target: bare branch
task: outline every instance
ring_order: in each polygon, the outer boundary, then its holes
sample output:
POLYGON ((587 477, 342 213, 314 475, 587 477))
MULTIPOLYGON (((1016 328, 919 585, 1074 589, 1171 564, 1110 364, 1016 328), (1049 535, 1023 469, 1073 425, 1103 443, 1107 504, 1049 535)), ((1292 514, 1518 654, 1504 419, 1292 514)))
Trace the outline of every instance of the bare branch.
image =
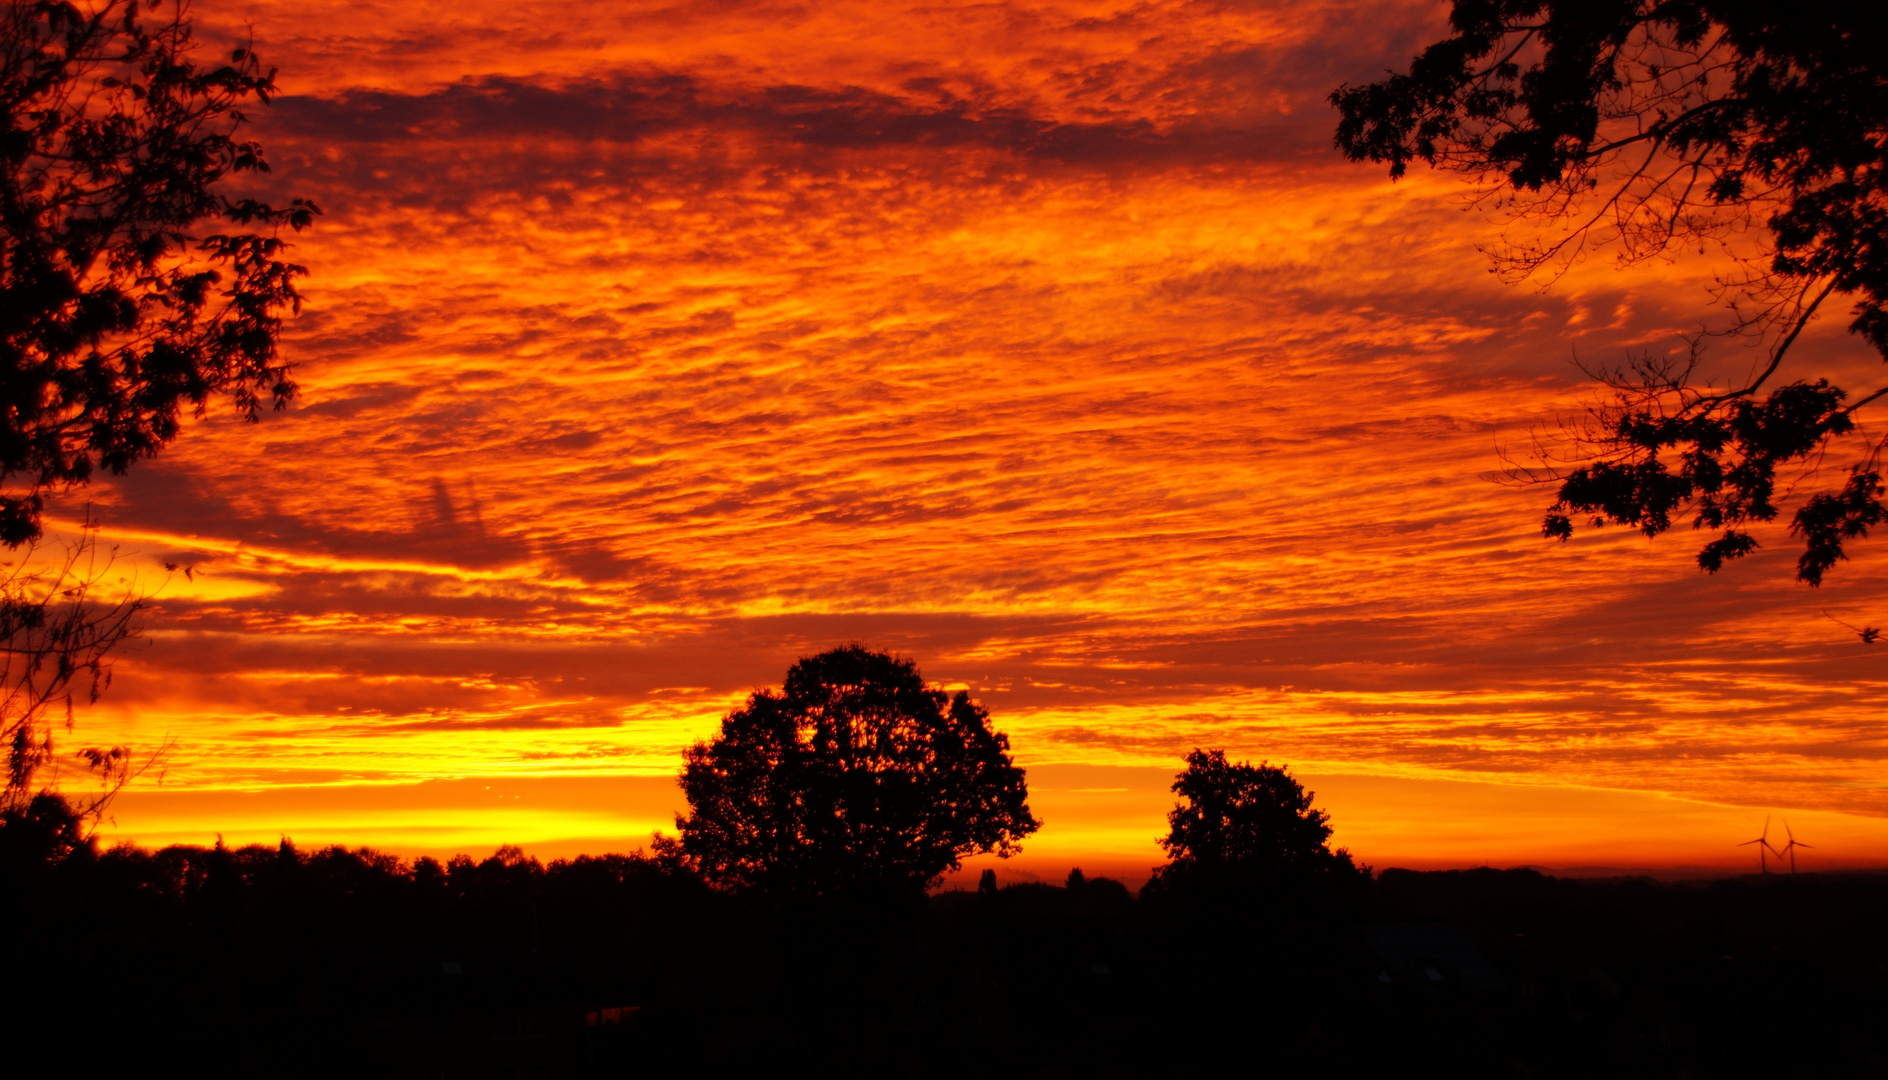
MULTIPOLYGON (((138 634, 136 619, 145 602, 130 583, 119 594, 100 597, 118 559, 115 549, 100 550, 95 527, 88 521, 77 536, 48 553, 42 545, 29 543, 0 569, 0 739, 7 746, 7 774, 0 805, 21 808, 45 787, 41 777, 51 765, 50 783, 57 784, 57 759, 51 717, 61 715, 67 732, 72 731, 77 694, 85 694, 85 703, 95 702, 110 682, 112 653, 138 634)), ((155 757, 134 768, 132 750, 122 746, 104 750, 88 748, 79 754, 100 777, 104 792, 86 808, 86 813, 96 815, 119 789, 150 766, 155 757)))

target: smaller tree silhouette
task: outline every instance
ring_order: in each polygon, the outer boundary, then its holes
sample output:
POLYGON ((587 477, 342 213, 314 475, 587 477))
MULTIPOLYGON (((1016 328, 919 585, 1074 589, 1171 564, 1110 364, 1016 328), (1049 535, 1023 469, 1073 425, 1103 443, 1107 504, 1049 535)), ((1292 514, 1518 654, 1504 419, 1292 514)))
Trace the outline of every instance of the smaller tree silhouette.
POLYGON ((1040 824, 1029 811, 1023 770, 1013 765, 1006 737, 991 728, 988 712, 960 692, 953 696, 926 686, 914 663, 854 645, 800 660, 790 670, 780 693, 762 689, 724 719, 717 737, 687 750, 681 781, 691 814, 676 817, 682 840, 668 845, 717 887, 759 890, 778 899, 921 892, 970 854, 991 852, 1007 858, 1040 824))
POLYGON ((1329 814, 1312 806, 1314 793, 1305 791, 1284 766, 1229 762, 1223 750, 1195 750, 1186 757, 1187 769, 1178 775, 1171 789, 1185 800, 1169 812, 1170 832, 1160 842, 1172 861, 1154 873, 1160 887, 1337 876, 1354 877, 1368 872, 1357 867, 1346 849, 1331 850, 1329 814))

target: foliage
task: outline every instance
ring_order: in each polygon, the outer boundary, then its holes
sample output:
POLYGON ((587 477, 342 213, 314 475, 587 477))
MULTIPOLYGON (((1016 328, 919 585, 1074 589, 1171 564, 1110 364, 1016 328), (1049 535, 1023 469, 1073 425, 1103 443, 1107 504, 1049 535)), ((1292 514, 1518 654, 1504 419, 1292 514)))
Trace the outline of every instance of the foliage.
MULTIPOLYGON (((83 693, 94 702, 110 684, 109 653, 137 633, 134 618, 143 605, 126 586, 115 599, 111 594, 112 553, 99 553, 94 531, 87 528, 74 540, 46 558, 40 545, 30 542, 0 567, 0 736, 7 748, 7 771, 0 797, 0 810, 23 811, 40 794, 42 771, 56 762, 52 718, 63 711, 66 730, 71 731, 75 693, 83 693)), ((138 764, 128 746, 84 747, 77 756, 102 785, 97 796, 82 803, 83 812, 94 817, 108 800, 156 757, 138 764)))
POLYGON ((9 882, 29 874, 42 873, 81 853, 87 856, 95 854, 95 843, 86 834, 84 817, 61 797, 52 793, 40 793, 28 799, 0 806, 0 874, 9 882))
MULTIPOLYGON (((1546 469, 1516 471, 1525 479, 1558 482, 1559 498, 1542 525, 1545 536, 1569 539, 1579 514, 1660 534, 1687 512, 1695 527, 1723 531, 1699 551, 1699 567, 1712 572, 1759 546, 1747 527, 1774 519, 1779 467, 1814 468, 1830 440, 1853 434, 1855 410, 1887 393, 1888 386, 1854 399, 1825 379, 1798 378, 1769 390, 1803 330, 1833 294, 1853 301, 1851 328, 1888 358, 1888 86, 1879 61, 1888 43, 1888 8, 1826 0, 1780 5, 1731 0, 1455 0, 1449 37, 1424 49, 1405 74, 1336 91, 1338 145, 1351 159, 1387 163, 1396 178, 1415 160, 1467 173, 1520 218, 1567 225, 1557 236, 1516 245, 1497 261, 1513 277, 1565 267, 1593 246, 1612 245, 1626 264, 1706 241, 1722 241, 1741 263, 1731 333, 1757 335, 1769 352, 1760 372, 1742 384, 1716 388, 1696 381, 1703 336, 1684 360, 1643 358, 1596 373, 1611 395, 1577 430, 1572 458, 1544 454, 1546 469), (1738 254, 1751 226, 1768 227, 1759 255, 1738 254)), ((1864 448, 1839 485, 1814 491, 1795 515, 1791 530, 1804 542, 1796 576, 1815 586, 1854 541, 1882 522, 1881 441, 1864 448)))
MULTIPOLYGON (((42 770, 56 761, 49 712, 62 704, 69 731, 76 678, 94 701, 110 681, 107 655, 133 633, 137 598, 99 599, 111 559, 99 555, 90 526, 59 556, 38 549, 46 495, 87 483, 100 466, 118 474, 175 439, 185 404, 200 414, 214 395, 228 395, 244 417, 255 421, 265 395, 281 408, 296 390, 276 352, 283 314, 300 308, 295 281, 304 268, 283 261, 283 229, 304 229, 319 210, 300 198, 280 208, 227 191, 237 177, 270 169, 258 144, 238 138, 246 102, 269 102, 275 83, 249 48, 233 49, 226 63, 199 64, 185 4, 112 0, 88 5, 10 0, 0 12, 0 543, 22 552, 0 575, 0 735, 8 749, 4 805, 21 810, 35 797, 42 770)), ((83 808, 93 814, 142 767, 121 747, 83 749, 79 756, 103 781, 102 794, 83 808)))
POLYGON ((40 536, 45 495, 86 483, 100 466, 119 474, 175 439, 185 403, 200 414, 213 395, 228 395, 242 415, 254 421, 265 396, 280 409, 296 391, 276 348, 283 313, 301 306, 294 281, 305 269, 283 261, 282 229, 303 229, 319 211, 304 199, 280 207, 227 193, 227 183, 242 174, 269 171, 260 146, 238 138, 245 102, 269 102, 274 80, 248 48, 233 49, 226 63, 199 65, 185 6, 110 0, 88 5, 10 0, 0 14, 0 484, 0 542, 14 547, 40 536), (169 14, 147 24, 140 7, 169 14), (223 231, 191 232, 205 222, 223 231))
POLYGON ((1023 770, 1012 765, 1007 738, 991 728, 988 713, 961 691, 953 696, 927 686, 913 663, 852 645, 798 661, 789 671, 781 693, 763 689, 724 718, 718 736, 687 751, 681 782, 691 813, 677 818, 681 853, 712 884, 782 897, 823 897, 841 894, 917 893, 973 853, 1012 854, 1040 824, 1030 815, 1023 770))
POLYGON ((1223 750, 1195 750, 1186 757, 1187 768, 1176 777, 1171 789, 1184 800, 1169 812, 1170 833, 1160 841, 1172 861, 1155 874, 1163 885, 1224 883, 1233 880, 1284 880, 1334 874, 1347 877, 1369 873, 1356 867, 1346 849, 1331 850, 1329 814, 1312 806, 1314 793, 1305 791, 1285 767, 1228 762, 1223 750))

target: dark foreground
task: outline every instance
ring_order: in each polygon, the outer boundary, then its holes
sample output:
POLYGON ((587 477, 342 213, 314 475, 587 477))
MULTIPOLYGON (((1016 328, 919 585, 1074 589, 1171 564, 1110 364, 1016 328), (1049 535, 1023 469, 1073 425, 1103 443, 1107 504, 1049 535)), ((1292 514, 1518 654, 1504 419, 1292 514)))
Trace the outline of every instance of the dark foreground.
POLYGON ((1187 1074, 1565 1076, 1856 1076, 1888 1073, 1888 876, 1801 875, 1688 884, 1557 880, 1530 871, 1386 872, 1350 895, 1131 896, 1113 881, 947 893, 903 907, 764 909, 711 892, 686 873, 637 857, 612 856, 541 865, 517 855, 410 864, 365 852, 284 848, 127 850, 45 859, 11 845, 0 907, 8 929, 6 1034, 16 1062, 30 1045, 97 1075, 544 1077, 822 1071, 830 1074, 1132 1076, 1187 1074))

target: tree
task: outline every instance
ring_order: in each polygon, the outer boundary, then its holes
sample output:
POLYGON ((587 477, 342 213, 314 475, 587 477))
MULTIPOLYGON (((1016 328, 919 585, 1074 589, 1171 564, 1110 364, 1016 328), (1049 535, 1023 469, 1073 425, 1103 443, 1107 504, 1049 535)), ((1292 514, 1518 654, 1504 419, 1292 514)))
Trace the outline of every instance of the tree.
POLYGON ((1812 475, 1830 442, 1856 433, 1855 412, 1888 393, 1888 385, 1854 398, 1824 377, 1783 380, 1802 332, 1834 296, 1852 302, 1850 329, 1888 358, 1888 79, 1880 59, 1888 48, 1888 7, 1826 0, 1776 4, 1743 0, 1455 0, 1450 36, 1424 49, 1407 71, 1370 85, 1340 87, 1331 97, 1341 114, 1336 143, 1351 160, 1387 163, 1396 178, 1415 160, 1466 173, 1515 218, 1563 227, 1498 255, 1498 266, 1516 277, 1564 268, 1591 248, 1611 245, 1625 264, 1717 240, 1739 267, 1727 283, 1734 334, 1755 335, 1768 352, 1752 379, 1722 387, 1699 381, 1706 334, 1681 358, 1644 356, 1595 373, 1608 388, 1608 399, 1574 428, 1573 453, 1544 451, 1543 468, 1516 470, 1521 479, 1558 483, 1558 499, 1543 521, 1545 536, 1569 539, 1577 517, 1633 526, 1654 537, 1688 514, 1695 528, 1720 531, 1696 556, 1706 572, 1758 548, 1749 526, 1776 518, 1779 468, 1801 471, 1811 494, 1795 513, 1790 530, 1803 541, 1796 577, 1812 586, 1883 518, 1882 440, 1863 446, 1838 484, 1818 483, 1812 475))
MULTIPOLYGON (((67 730, 71 730, 75 692, 81 687, 94 703, 110 683, 109 653, 137 632, 134 620, 143 603, 127 590, 115 597, 110 592, 111 553, 99 554, 94 531, 89 528, 50 559, 39 558, 39 544, 28 542, 22 555, 0 564, 0 740, 6 744, 7 772, 0 794, 0 812, 23 811, 41 792, 40 775, 56 759, 51 714, 62 707, 67 730)), ((75 812, 94 821, 112 796, 155 759, 136 763, 129 747, 85 747, 77 755, 102 783, 97 797, 76 801, 75 812)))
POLYGON ((79 852, 92 853, 97 842, 87 835, 85 816, 56 793, 42 792, 20 802, 0 806, 0 880, 10 892, 26 879, 41 873, 79 852))
POLYGON ((755 890, 778 898, 921 892, 970 854, 994 851, 1003 858, 1020 850, 1020 840, 1040 827, 1028 809, 1024 770, 1013 766, 1006 737, 991 728, 988 713, 961 691, 953 696, 927 686, 913 663, 854 645, 800 660, 789 670, 781 693, 761 689, 723 719, 718 736, 687 750, 681 782, 691 813, 677 817, 681 853, 712 885, 755 890))
POLYGON ((1223 750, 1194 750, 1186 758, 1187 768, 1176 777, 1171 789, 1184 800, 1169 812, 1170 833, 1160 841, 1171 861, 1155 873, 1160 887, 1302 880, 1324 876, 1354 877, 1361 874, 1346 849, 1331 850, 1329 814, 1312 806, 1314 793, 1305 791, 1285 767, 1229 763, 1223 750))
MULTIPOLYGON (((226 395, 253 422, 265 395, 281 408, 296 391, 276 348, 284 312, 300 310, 295 281, 305 269, 283 261, 283 229, 301 230, 320 210, 302 198, 280 208, 226 190, 235 177, 269 171, 260 146, 237 138, 247 101, 269 102, 275 83, 249 48, 233 49, 227 62, 200 66, 184 3, 101 0, 82 9, 68 2, 9 0, 0 12, 0 542, 19 553, 0 574, 0 734, 8 748, 4 806, 19 810, 33 799, 40 770, 55 760, 47 709, 62 703, 70 729, 73 678, 88 677, 93 701, 109 682, 108 653, 133 633, 137 598, 99 599, 110 559, 100 558, 90 523, 60 555, 37 551, 46 496, 86 484, 100 466, 118 475, 175 439, 185 405, 201 415, 213 396, 226 395)), ((102 798, 79 804, 89 816, 138 771, 126 747, 86 748, 79 756, 105 780, 102 798)))
POLYGON ((228 62, 199 66, 184 4, 105 0, 82 9, 70 3, 9 0, 0 16, 0 541, 13 548, 41 535, 45 495, 87 483, 100 466, 118 475, 176 438, 184 405, 201 414, 213 396, 228 395, 241 415, 255 421, 264 397, 283 408, 296 390, 276 352, 282 316, 302 302, 294 284, 305 268, 284 262, 283 228, 302 230, 319 210, 302 198, 280 208, 224 190, 233 177, 269 171, 260 146, 237 138, 246 101, 269 102, 275 83, 248 48, 233 49, 228 62), (169 13, 147 25, 140 8, 169 13), (198 235, 190 231, 206 222, 221 230, 198 235))

